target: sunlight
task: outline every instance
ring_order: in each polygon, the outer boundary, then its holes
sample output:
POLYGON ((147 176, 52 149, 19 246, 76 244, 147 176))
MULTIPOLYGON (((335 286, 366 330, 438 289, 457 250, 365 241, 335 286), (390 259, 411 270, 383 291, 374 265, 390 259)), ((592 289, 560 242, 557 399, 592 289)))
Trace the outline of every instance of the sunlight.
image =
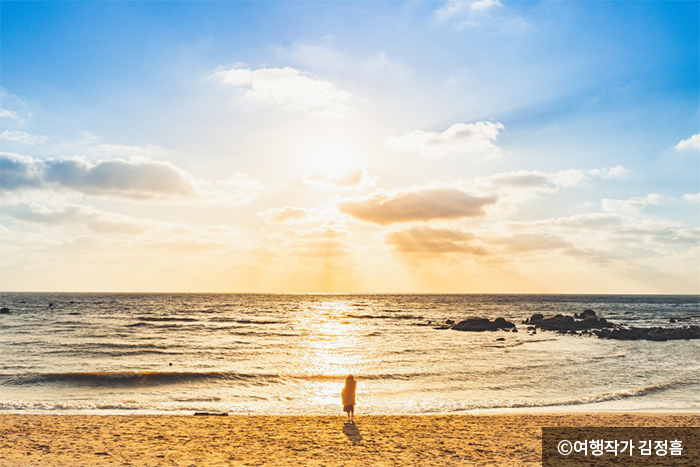
POLYGON ((357 352, 361 331, 357 325, 353 324, 354 320, 346 318, 346 314, 352 310, 345 303, 336 301, 316 303, 294 316, 298 327, 304 330, 305 338, 298 341, 292 352, 292 361, 289 366, 295 377, 303 377, 307 379, 302 385, 302 392, 316 404, 333 404, 338 397, 339 384, 348 373, 361 373, 362 356, 357 352))
POLYGON ((303 148, 302 160, 304 160, 307 170, 332 177, 341 177, 346 173, 356 165, 357 166, 359 150, 355 144, 350 142, 346 138, 330 137, 324 137, 313 141, 307 146, 303 148))

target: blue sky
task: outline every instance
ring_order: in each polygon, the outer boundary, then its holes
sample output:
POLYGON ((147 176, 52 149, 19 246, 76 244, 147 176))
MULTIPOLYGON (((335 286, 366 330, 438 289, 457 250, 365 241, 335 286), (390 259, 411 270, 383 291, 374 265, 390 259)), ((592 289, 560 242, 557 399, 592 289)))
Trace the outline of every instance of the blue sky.
POLYGON ((446 1, 257 2, 2 2, 0 132, 0 233, 3 247, 2 270, 17 272, 3 285, 9 290, 83 290, 348 292, 622 292, 697 293, 700 289, 699 219, 700 161, 699 2, 620 2, 450 0, 446 1))

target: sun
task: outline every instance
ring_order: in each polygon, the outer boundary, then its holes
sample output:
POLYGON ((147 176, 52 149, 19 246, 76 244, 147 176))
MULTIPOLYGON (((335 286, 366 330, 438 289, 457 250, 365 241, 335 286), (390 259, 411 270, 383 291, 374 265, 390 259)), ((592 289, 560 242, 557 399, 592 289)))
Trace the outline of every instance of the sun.
POLYGON ((353 143, 346 140, 348 139, 332 138, 328 137, 313 140, 302 149, 302 158, 304 165, 308 172, 320 173, 332 176, 342 176, 343 173, 357 166, 360 158, 361 150, 353 143))

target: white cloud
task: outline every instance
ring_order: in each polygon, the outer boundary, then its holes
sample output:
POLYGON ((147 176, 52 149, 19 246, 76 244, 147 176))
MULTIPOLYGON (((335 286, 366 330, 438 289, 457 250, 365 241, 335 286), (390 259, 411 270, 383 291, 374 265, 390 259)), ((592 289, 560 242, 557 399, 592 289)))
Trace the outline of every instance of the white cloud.
POLYGON ((700 151, 700 133, 691 136, 687 139, 681 141, 675 146, 676 150, 689 150, 700 151))
POLYGON ((289 46, 276 45, 272 47, 273 52, 281 59, 295 64, 305 69, 320 73, 324 76, 331 76, 346 82, 353 82, 366 92, 371 88, 379 87, 384 90, 393 89, 401 82, 411 75, 411 70, 407 67, 388 58, 385 52, 381 51, 372 56, 351 56, 337 50, 334 45, 334 40, 332 36, 324 36, 314 41, 304 40, 295 41, 289 46))
POLYGON ((653 193, 643 197, 636 197, 625 200, 617 199, 603 199, 601 202, 602 209, 606 212, 631 213, 639 212, 649 205, 656 205, 666 200, 670 200, 671 198, 667 196, 653 193))
POLYGON ((262 68, 258 69, 234 68, 229 69, 221 68, 207 76, 223 85, 233 86, 243 91, 243 98, 248 100, 270 105, 276 105, 291 111, 300 111, 323 116, 342 116, 348 112, 347 102, 353 96, 348 92, 338 88, 325 79, 315 77, 296 69, 289 67, 282 68, 262 68))
MULTIPOLYGON (((149 144, 142 146, 126 145, 104 144, 98 144, 88 148, 86 153, 93 156, 106 157, 143 157, 148 158, 161 157, 166 154, 166 150, 158 146, 149 144)), ((83 132, 83 138, 89 141, 90 139, 94 140, 97 136, 87 132, 83 132)))
POLYGON ((246 174, 240 173, 236 173, 231 176, 224 179, 213 182, 207 181, 199 181, 199 187, 204 199, 211 200, 226 204, 233 204, 238 205, 250 203, 262 188, 262 184, 257 180, 246 174))
POLYGON ((505 129, 501 123, 486 122, 468 123, 458 123, 441 132, 430 132, 419 130, 409 132, 397 137, 390 137, 385 140, 384 146, 395 151, 408 153, 415 152, 427 157, 437 157, 456 154, 468 156, 480 156, 490 158, 496 158, 501 156, 501 149, 495 145, 500 130, 505 129))
POLYGON ((25 222, 49 226, 71 226, 84 225, 96 233, 105 234, 115 233, 124 234, 140 234, 149 229, 147 223, 123 215, 102 211, 85 206, 69 204, 56 209, 35 205, 17 205, 3 206, 2 213, 25 222))
POLYGON ((468 17, 473 16, 476 14, 484 13, 491 9, 503 5, 497 0, 448 0, 443 7, 442 7, 435 11, 439 19, 445 20, 457 17, 468 17))
POLYGON ((337 170, 318 171, 307 174, 303 177, 303 182, 312 186, 323 189, 340 191, 345 190, 361 190, 376 185, 376 178, 369 176, 365 168, 360 166, 341 168, 337 170))
POLYGON ((618 178, 628 173, 628 171, 623 165, 618 165, 614 167, 609 167, 597 169, 593 169, 588 172, 589 175, 603 179, 618 178))
POLYGON ((684 194, 682 198, 685 200, 693 202, 700 202, 700 192, 698 193, 694 193, 684 194))
POLYGON ((7 129, 0 133, 0 141, 4 141, 16 143, 26 145, 33 146, 37 144, 42 143, 49 141, 49 139, 47 136, 35 135, 22 131, 18 130, 11 130, 7 129))
POLYGON ((14 120, 20 123, 23 123, 23 119, 15 112, 10 110, 4 109, 0 109, 0 118, 5 119, 9 119, 14 120))

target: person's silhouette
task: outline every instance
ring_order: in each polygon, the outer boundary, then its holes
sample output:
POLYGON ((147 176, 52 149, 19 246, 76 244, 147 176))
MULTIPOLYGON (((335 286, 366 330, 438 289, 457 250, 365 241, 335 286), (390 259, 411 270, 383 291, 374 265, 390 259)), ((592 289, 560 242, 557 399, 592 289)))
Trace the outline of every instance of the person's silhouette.
POLYGON ((345 380, 345 385, 341 392, 341 398, 343 406, 343 411, 347 413, 348 420, 354 420, 354 410, 356 390, 357 383, 352 374, 349 374, 345 380))

